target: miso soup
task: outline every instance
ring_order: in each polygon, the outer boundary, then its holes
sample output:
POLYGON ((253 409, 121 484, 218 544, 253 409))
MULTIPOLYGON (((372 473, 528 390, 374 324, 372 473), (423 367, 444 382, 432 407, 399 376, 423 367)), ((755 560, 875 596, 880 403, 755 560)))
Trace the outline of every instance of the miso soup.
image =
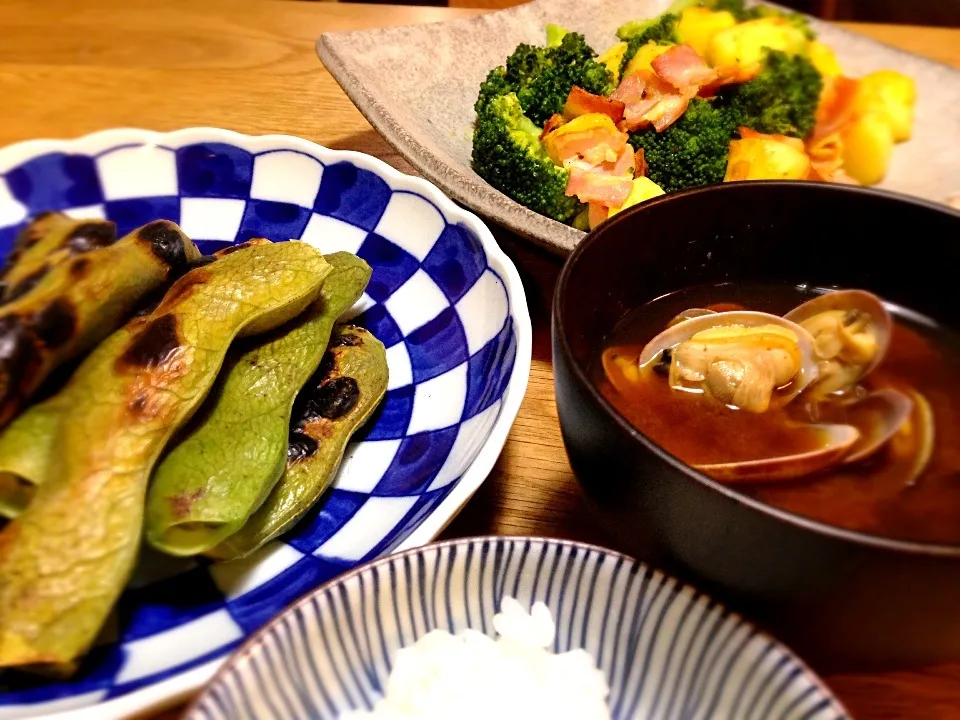
POLYGON ((612 333, 596 371, 602 393, 630 423, 672 455, 748 495, 778 508, 840 527, 886 537, 932 543, 960 544, 960 336, 924 317, 892 306, 839 307, 837 301, 864 304, 856 293, 845 295, 814 287, 722 284, 689 288, 657 299, 628 315, 612 333))

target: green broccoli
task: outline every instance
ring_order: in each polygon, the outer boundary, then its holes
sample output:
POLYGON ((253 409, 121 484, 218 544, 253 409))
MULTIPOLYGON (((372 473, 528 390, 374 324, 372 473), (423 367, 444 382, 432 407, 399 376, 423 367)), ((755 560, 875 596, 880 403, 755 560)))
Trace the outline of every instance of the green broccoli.
POLYGON ((814 128, 817 107, 822 87, 822 78, 809 59, 798 55, 790 55, 781 51, 765 50, 763 70, 755 78, 741 85, 734 85, 724 88, 720 93, 722 101, 727 104, 738 126, 742 125, 762 133, 788 135, 802 138, 814 128))
POLYGON ((548 157, 539 139, 540 129, 525 115, 517 94, 511 93, 490 99, 481 106, 478 100, 477 118, 473 138, 473 166, 477 173, 494 187, 530 209, 561 222, 569 223, 582 207, 577 198, 564 195, 570 172, 556 164, 548 157))
POLYGON ((666 192, 719 183, 724 179, 729 152, 729 144, 736 127, 734 119, 725 107, 718 106, 706 100, 693 99, 682 117, 659 134, 653 128, 630 134, 630 142, 636 149, 643 148, 648 177, 666 192))
POLYGON ((507 60, 505 65, 492 70, 482 84, 476 106, 477 111, 491 99, 509 92, 515 92, 524 112, 532 122, 541 125, 552 115, 561 111, 572 87, 576 85, 593 94, 607 95, 614 90, 613 76, 606 67, 596 62, 597 53, 586 43, 584 36, 578 33, 567 33, 560 38, 559 45, 551 47, 538 47, 527 44, 520 44, 507 60))
POLYGON ((546 26, 546 48, 557 47, 561 44, 563 37, 569 34, 569 30, 558 25, 548 23, 546 26))
POLYGON ((677 43, 676 26, 680 14, 668 11, 658 16, 643 20, 630 21, 620 26, 615 33, 621 41, 630 41, 639 40, 641 45, 651 40, 660 43, 677 43))
POLYGON ((628 46, 620 65, 619 76, 623 76, 627 66, 641 47, 651 41, 661 44, 670 44, 678 42, 676 27, 680 16, 669 12, 651 20, 627 23, 618 29, 617 34, 620 39, 628 41, 628 46))

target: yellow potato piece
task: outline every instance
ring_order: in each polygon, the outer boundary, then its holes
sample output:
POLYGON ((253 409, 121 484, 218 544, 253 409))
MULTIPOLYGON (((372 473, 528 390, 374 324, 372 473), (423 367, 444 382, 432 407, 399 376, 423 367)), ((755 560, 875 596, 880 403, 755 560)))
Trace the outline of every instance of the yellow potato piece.
POLYGON ((842 148, 843 168, 847 174, 864 185, 872 185, 882 181, 893 152, 894 136, 888 117, 882 113, 868 113, 861 116, 844 129, 842 136, 842 148))
POLYGON ((574 142, 569 136, 574 135, 582 135, 586 138, 593 137, 597 138, 598 142, 604 138, 604 134, 596 131, 602 130, 610 133, 610 138, 620 133, 613 121, 609 116, 602 113, 589 113, 577 117, 549 133, 543 140, 543 146, 548 156, 555 164, 563 165, 563 156, 560 150, 565 147, 567 142, 574 142))
POLYGON ((682 12, 676 30, 678 36, 681 42, 690 45, 701 55, 706 55, 711 40, 719 31, 736 26, 736 20, 730 12, 724 11, 713 11, 704 7, 689 7, 682 12))
POLYGON ((807 49, 807 40, 802 31, 782 18, 771 17, 747 21, 717 32, 710 41, 705 58, 711 66, 736 66, 746 71, 756 70, 762 61, 764 48, 768 48, 792 54, 804 54, 807 49))
POLYGON ((807 55, 814 67, 826 78, 831 78, 836 77, 842 74, 842 69, 832 48, 822 42, 815 40, 810 40, 807 45, 807 55))
POLYGON ((613 76, 614 83, 619 82, 619 69, 628 46, 628 42, 619 42, 609 48, 598 57, 597 62, 605 66, 610 71, 613 76))
POLYGON ((810 161, 805 152, 792 144, 766 138, 749 138, 731 141, 729 157, 724 182, 767 179, 784 180, 798 180, 807 178, 810 171, 810 161))
POLYGON ((640 47, 637 52, 627 65, 624 71, 624 78, 640 70, 645 70, 653 73, 651 63, 654 59, 668 50, 672 45, 660 45, 652 41, 640 47))
POLYGON ((630 194, 622 206, 615 208, 610 208, 608 212, 608 218, 628 208, 657 196, 664 195, 663 189, 647 177, 643 176, 633 180, 630 194))
POLYGON ((892 70, 880 70, 868 74, 861 78, 858 91, 857 101, 858 111, 864 114, 876 113, 885 115, 892 131, 895 143, 911 138, 916 98, 916 86, 913 78, 892 70))

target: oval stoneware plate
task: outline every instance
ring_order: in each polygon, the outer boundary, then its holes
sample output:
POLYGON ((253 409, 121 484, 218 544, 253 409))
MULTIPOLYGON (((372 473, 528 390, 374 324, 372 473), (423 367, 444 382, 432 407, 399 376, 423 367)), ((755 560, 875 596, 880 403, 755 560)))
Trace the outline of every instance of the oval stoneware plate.
POLYGON ((428 542, 442 530, 487 476, 504 443, 526 388, 531 352, 530 320, 518 274, 481 221, 459 208, 426 181, 401 174, 377 159, 354 152, 332 151, 298 138, 279 136, 250 137, 218 129, 198 128, 163 134, 121 128, 69 141, 36 140, 0 149, 0 250, 5 256, 27 217, 41 210, 62 210, 76 217, 107 217, 122 234, 150 220, 164 218, 177 222, 205 253, 254 237, 304 240, 324 252, 347 250, 365 259, 374 271, 366 292, 348 316, 371 331, 387 346, 390 382, 384 403, 349 446, 334 486, 295 530, 246 560, 219 564, 181 560, 144 552, 137 575, 121 598, 107 630, 74 677, 65 681, 7 676, 0 687, 0 719, 43 715, 100 720, 125 717, 181 699, 202 685, 233 649, 299 596, 367 559, 428 542))
MULTIPOLYGON (((615 31, 625 21, 655 16, 670 6, 670 0, 536 0, 515 7, 466 19, 418 25, 322 34, 316 43, 320 59, 365 117, 416 169, 460 203, 559 254, 569 253, 585 233, 524 208, 484 181, 471 168, 474 109, 480 84, 490 70, 502 64, 520 42, 544 45, 546 23, 554 23, 582 34, 598 53, 616 42, 615 31)), ((960 193, 960 71, 886 45, 817 19, 810 20, 819 37, 834 49, 844 71, 856 77, 881 68, 893 68, 916 78, 918 97, 913 139, 896 147, 887 175, 881 187, 944 202, 960 193)))

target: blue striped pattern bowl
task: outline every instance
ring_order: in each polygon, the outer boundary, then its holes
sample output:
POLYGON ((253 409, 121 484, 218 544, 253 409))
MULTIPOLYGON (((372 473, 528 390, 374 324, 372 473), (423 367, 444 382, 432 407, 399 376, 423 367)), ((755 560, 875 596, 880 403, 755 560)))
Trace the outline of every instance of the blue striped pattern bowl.
POLYGON ((536 600, 546 603, 556 622, 555 652, 584 648, 594 656, 610 687, 609 704, 613 719, 755 720, 841 720, 849 715, 823 684, 797 657, 777 642, 699 592, 632 559, 604 549, 570 542, 528 538, 490 537, 440 543, 390 556, 359 568, 305 596, 257 634, 233 656, 184 716, 184 720, 236 720, 313 718, 334 720, 351 708, 371 708, 385 686, 397 650, 437 627, 455 633, 470 627, 493 635, 492 619, 504 597, 514 597, 528 609, 536 600))

